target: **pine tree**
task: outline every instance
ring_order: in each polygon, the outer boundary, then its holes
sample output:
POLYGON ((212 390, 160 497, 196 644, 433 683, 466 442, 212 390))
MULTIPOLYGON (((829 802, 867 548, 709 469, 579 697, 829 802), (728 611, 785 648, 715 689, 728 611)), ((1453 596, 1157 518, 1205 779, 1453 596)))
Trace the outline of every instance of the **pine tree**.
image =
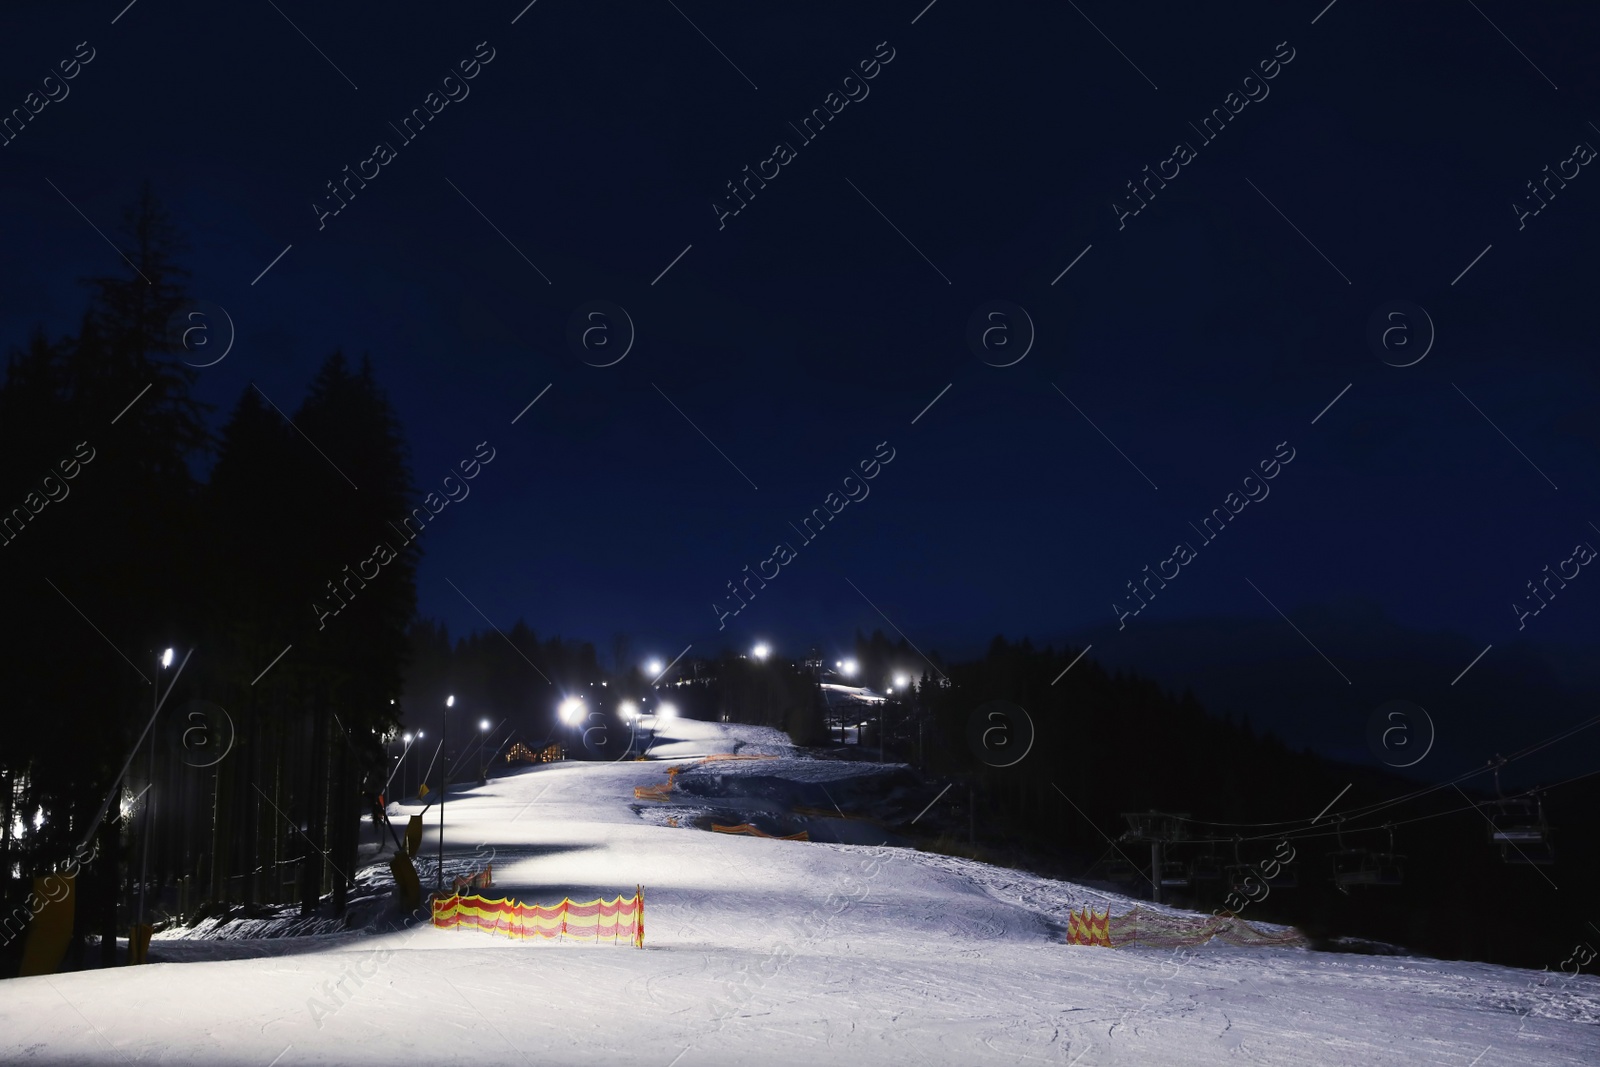
MULTIPOLYGON (((354 861, 356 832, 361 811, 362 769, 383 759, 377 737, 394 725, 392 700, 400 691, 409 648, 406 632, 416 607, 415 573, 421 547, 402 538, 400 525, 410 512, 411 479, 407 450, 398 420, 378 384, 369 358, 353 374, 341 352, 327 359, 293 421, 315 448, 303 448, 299 464, 311 552, 301 587, 308 592, 303 623, 309 662, 316 674, 311 692, 312 732, 307 804, 311 839, 318 854, 332 846, 332 871, 349 871, 354 861)), ((336 909, 341 911, 347 886, 342 876, 333 883, 336 909)), ((302 907, 314 905, 313 881, 308 874, 302 907)))
MULTIPOLYGON (((77 336, 51 343, 36 335, 27 352, 12 359, 0 398, 0 437, 21 478, 61 480, 62 461, 78 456, 75 475, 58 501, 38 510, 22 536, 6 546, 5 600, 21 606, 6 624, 7 663, 0 678, 20 719, 48 724, 72 723, 72 742, 63 744, 59 728, 19 738, 30 769, 30 801, 49 813, 26 843, 31 866, 60 862, 94 815, 148 716, 154 667, 149 649, 187 643, 194 633, 184 608, 199 577, 194 566, 194 483, 186 463, 208 443, 200 406, 187 393, 194 374, 171 358, 163 323, 184 301, 181 238, 147 186, 129 212, 121 246, 127 249, 132 273, 90 280, 91 297, 77 336)), ((97 911, 106 952, 114 950, 117 857, 115 810, 104 826, 102 862, 81 884, 87 911, 97 911)))

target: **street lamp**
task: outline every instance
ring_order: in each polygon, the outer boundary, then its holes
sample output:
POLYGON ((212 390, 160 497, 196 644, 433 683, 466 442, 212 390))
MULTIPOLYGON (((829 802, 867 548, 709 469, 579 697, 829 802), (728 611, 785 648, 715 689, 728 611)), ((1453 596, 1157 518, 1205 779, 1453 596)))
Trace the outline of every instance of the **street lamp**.
POLYGON ((656 714, 658 719, 670 719, 676 716, 676 709, 672 704, 667 703, 659 705, 656 714))
MULTIPOLYGON (((424 731, 419 729, 414 736, 415 742, 420 742, 424 739, 425 733, 424 731)), ((421 784, 421 780, 419 777, 419 785, 421 784)), ((420 759, 420 752, 419 757, 420 759)))
POLYGON ((763 642, 755 646, 753 650, 754 657, 759 660, 765 660, 770 653, 769 646, 763 642))
MULTIPOLYGON (((440 755, 445 762, 441 762, 440 805, 441 810, 438 849, 438 863, 437 888, 442 892, 443 882, 443 846, 445 807, 448 779, 448 754, 443 750, 446 736, 446 724, 445 711, 441 709, 441 736, 440 755)), ((453 695, 448 695, 445 704, 445 709, 453 707, 455 700, 453 695)))
POLYGON ((903 674, 897 674, 894 679, 894 686, 903 690, 908 686, 909 680, 907 676, 903 674))
MULTIPOLYGON (((146 803, 143 824, 138 915, 138 929, 130 943, 130 954, 135 950, 135 941, 140 939, 145 918, 146 882, 147 876, 149 844, 154 796, 153 792, 154 774, 155 730, 151 729, 149 755, 147 769, 148 780, 146 790, 151 794, 146 803)), ((159 671, 171 666, 175 649, 168 647, 156 657, 158 665, 158 682, 153 688, 153 715, 159 711, 160 699, 159 671)))
POLYGON ((658 678, 662 672, 662 665, 659 660, 653 659, 648 663, 647 668, 652 678, 658 678))
POLYGON ((858 667, 857 661, 853 659, 843 660, 842 667, 843 673, 847 676, 853 677, 857 673, 858 667))
MULTIPOLYGON (((484 750, 488 739, 488 733, 491 724, 487 718, 480 720, 480 733, 484 735, 479 744, 480 756, 488 757, 484 750)), ((479 784, 485 784, 487 780, 487 762, 480 762, 480 772, 478 778, 479 784)))

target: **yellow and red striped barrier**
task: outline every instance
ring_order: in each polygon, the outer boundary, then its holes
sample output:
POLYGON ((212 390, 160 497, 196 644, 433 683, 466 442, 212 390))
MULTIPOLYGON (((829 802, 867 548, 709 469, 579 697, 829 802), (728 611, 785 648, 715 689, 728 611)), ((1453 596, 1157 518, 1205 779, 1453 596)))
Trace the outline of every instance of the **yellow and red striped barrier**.
POLYGON ((1067 937, 1067 944, 1112 947, 1109 932, 1110 912, 1097 913, 1086 907, 1080 911, 1074 911, 1069 914, 1067 937))
POLYGON ((809 841, 808 831, 801 831, 795 834, 782 836, 767 834, 751 824, 746 823, 733 826, 726 826, 712 823, 712 831, 727 834, 737 834, 778 840, 799 841, 809 841))
POLYGON ((454 895, 434 899, 432 906, 432 925, 444 929, 469 928, 520 939, 600 941, 607 939, 620 944, 624 939, 642 949, 644 936, 644 899, 641 887, 636 887, 635 897, 577 903, 567 899, 553 906, 522 903, 510 900, 487 900, 481 897, 454 895))
POLYGON ((1203 944, 1215 938, 1229 945, 1247 947, 1302 947, 1308 944, 1307 938, 1297 930, 1270 931, 1257 928, 1229 913, 1202 917, 1170 914, 1136 906, 1126 914, 1111 919, 1109 931, 1112 944, 1119 948, 1137 944, 1152 947, 1188 947, 1203 944))
POLYGON ((1272 931, 1258 929, 1230 914, 1203 917, 1164 913, 1137 906, 1125 914, 1113 917, 1109 912, 1098 913, 1087 907, 1068 913, 1067 944, 1122 948, 1133 946, 1172 948, 1199 946, 1215 938, 1229 945, 1249 947, 1303 947, 1308 941, 1298 930, 1272 931))

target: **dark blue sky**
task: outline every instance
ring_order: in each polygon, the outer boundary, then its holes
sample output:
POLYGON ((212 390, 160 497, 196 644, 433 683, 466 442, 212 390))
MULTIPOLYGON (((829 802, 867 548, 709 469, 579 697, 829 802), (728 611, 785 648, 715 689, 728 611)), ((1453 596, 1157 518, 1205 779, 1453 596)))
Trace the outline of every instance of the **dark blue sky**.
POLYGON ((114 240, 120 210, 148 177, 191 240, 192 295, 228 309, 237 344, 198 384, 219 423, 251 381, 289 411, 328 352, 370 353, 406 427, 421 490, 488 439, 498 457, 423 538, 421 609, 462 632, 492 620, 597 640, 627 631, 640 654, 768 639, 786 649, 892 623, 923 650, 971 651, 996 632, 1048 641, 1114 622, 1128 583, 1190 541, 1197 556, 1114 640, 1132 662, 1146 622, 1224 616, 1276 619, 1348 597, 1374 602, 1406 627, 1459 630, 1475 645, 1600 639, 1600 577, 1581 575, 1519 634, 1511 602, 1583 540, 1599 545, 1593 250, 1600 235, 1600 171, 1569 160, 1580 141, 1600 146, 1599 13, 1569 4, 1324 2, 1149 6, 938 3, 780 5, 537 2, 463 4, 181 3, 115 0, 7 10, 0 39, 0 105, 14 107, 85 40, 96 56, 0 155, 0 338, 19 345, 33 326, 72 331, 84 303, 77 277, 117 271, 122 261, 72 205, 114 240), (968 317, 991 299, 1025 307, 1038 339, 1016 366, 987 366, 967 346, 968 317), (593 299, 625 307, 638 338, 616 366, 587 366, 566 341, 573 311, 593 299), (1420 364, 1387 366, 1367 343, 1368 319, 1396 299, 1425 307, 1438 337, 1420 364), (1192 530, 1283 442, 1295 457, 1212 545, 1192 530), (883 442, 895 457, 809 546, 792 529, 883 442), (785 540, 798 554, 721 634, 713 602, 785 540), (494 56, 411 144, 392 129, 464 59, 494 56), (313 204, 382 140, 396 155, 321 231, 313 204), (867 59, 893 55, 809 144, 793 128, 867 59), (714 205, 782 140, 795 155, 721 230, 714 205), (1162 169, 1181 141, 1195 154, 1136 216, 1126 183, 1162 169), (1516 216, 1545 167, 1579 169, 1536 216, 1516 216), (1229 103, 1240 110, 1210 142, 1194 127, 1229 103))

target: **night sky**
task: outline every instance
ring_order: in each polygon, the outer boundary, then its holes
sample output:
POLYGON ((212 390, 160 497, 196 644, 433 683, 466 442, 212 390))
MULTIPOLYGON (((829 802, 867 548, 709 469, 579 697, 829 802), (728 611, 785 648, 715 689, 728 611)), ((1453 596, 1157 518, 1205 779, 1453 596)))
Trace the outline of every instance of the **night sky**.
MULTIPOLYGON (((1573 549, 1599 540, 1593 250, 1599 237, 1600 12, 1584 5, 1479 3, 971 4, 572 3, 190 3, 113 0, 8 6, 0 39, 0 107, 63 91, 0 149, 0 339, 75 331, 87 295, 77 279, 127 269, 113 247, 121 211, 148 178, 190 241, 191 295, 227 310, 237 339, 196 386, 218 428, 250 382, 290 412, 329 353, 370 354, 408 434, 417 489, 427 492, 486 439, 497 457, 421 539, 420 609, 460 633, 523 618, 540 632, 595 640, 626 632, 640 657, 771 641, 780 653, 843 652, 858 627, 949 655, 977 653, 993 635, 1096 642, 1094 656, 1159 668, 1153 636, 1183 621, 1258 621, 1305 659, 1309 689, 1357 685, 1319 620, 1365 611, 1408 631, 1452 631, 1464 653, 1427 677, 1437 687, 1487 645, 1480 672, 1523 644, 1585 648, 1600 638, 1600 584, 1573 549), (1537 614, 1527 585, 1548 568, 1578 574, 1537 614), (727 585, 763 568, 773 579, 734 617, 727 585), (1138 614, 1129 585, 1158 570, 1172 577, 1138 614), (830 500, 840 510, 810 543, 795 527, 830 500), (339 212, 326 183, 371 175, 339 212), (429 119, 410 141, 397 126, 416 108, 429 119), (1196 527, 1236 509, 1213 542, 1196 527), (76 78, 43 81, 78 54, 76 78)), ((1219 651, 1248 668, 1252 647, 1219 651)))

